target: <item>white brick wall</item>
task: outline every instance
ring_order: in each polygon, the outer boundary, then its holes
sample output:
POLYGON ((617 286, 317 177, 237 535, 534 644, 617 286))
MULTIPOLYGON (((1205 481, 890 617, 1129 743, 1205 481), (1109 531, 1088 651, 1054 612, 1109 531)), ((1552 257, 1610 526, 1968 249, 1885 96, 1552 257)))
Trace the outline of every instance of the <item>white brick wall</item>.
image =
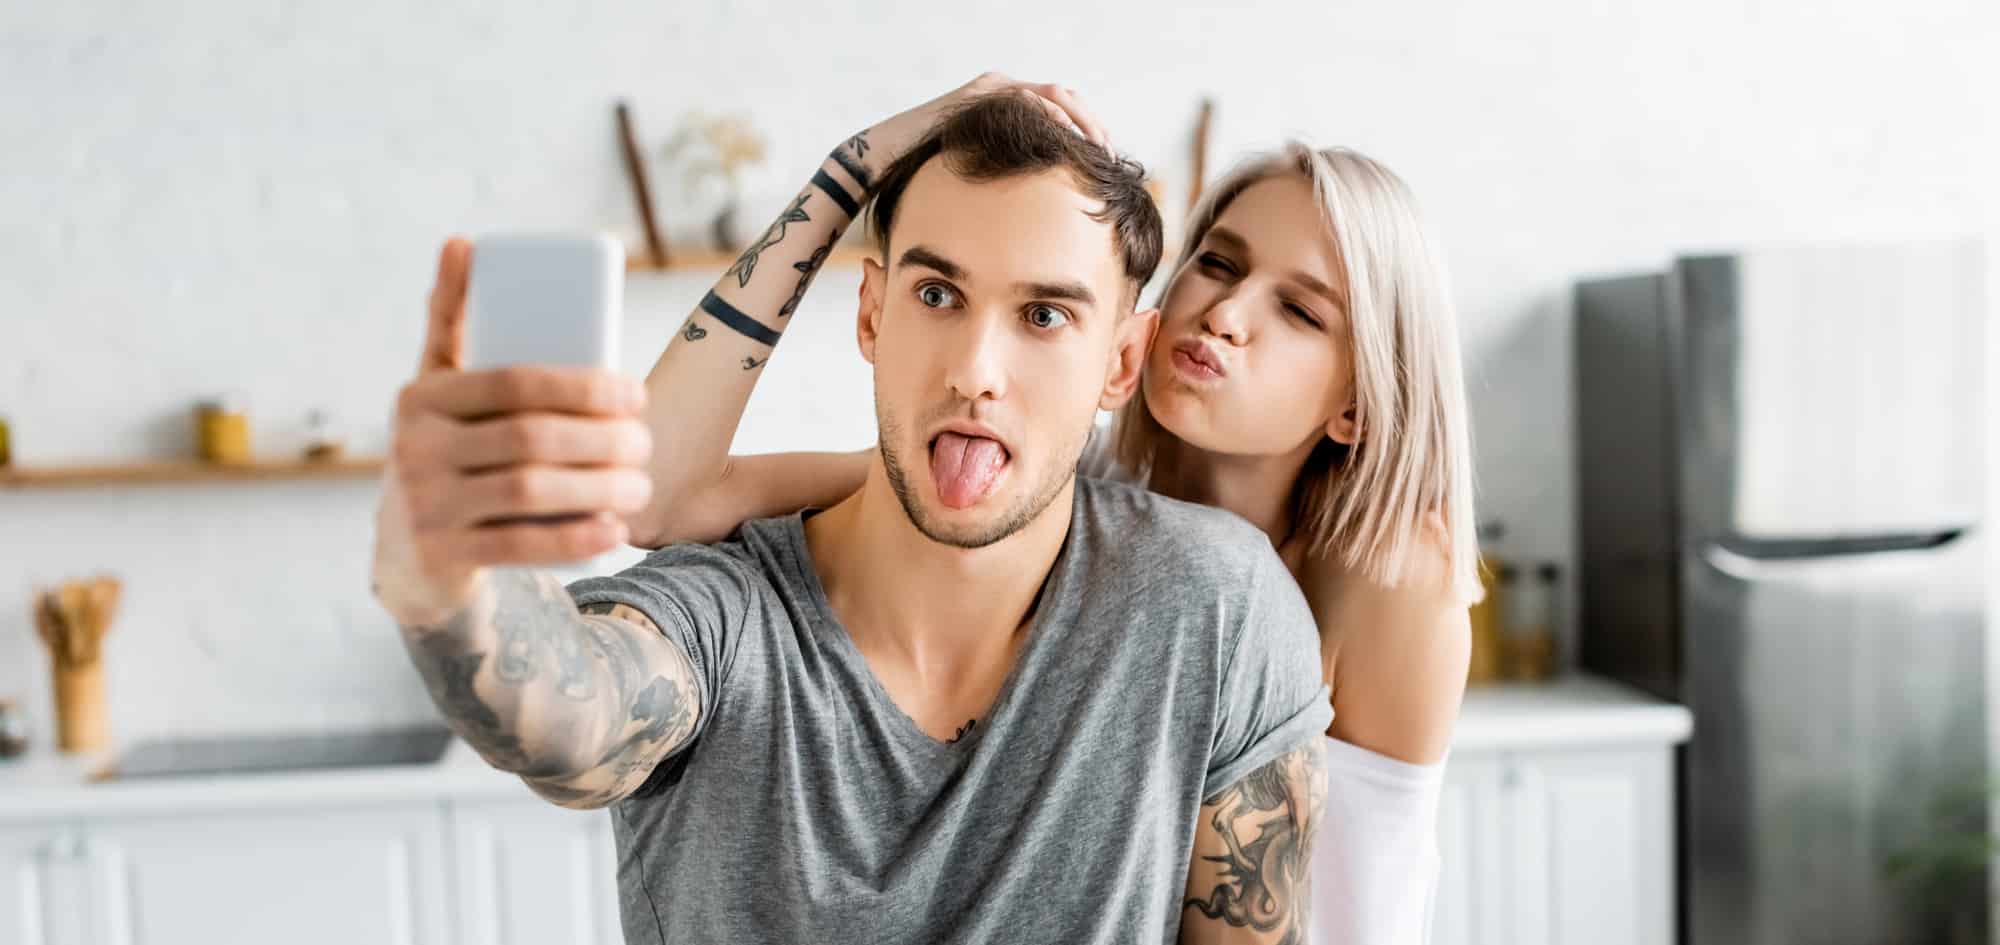
MULTIPOLYGON (((0 401, 23 464, 174 453, 187 441, 187 404, 220 389, 247 393, 260 447, 290 452, 309 408, 332 408, 365 451, 382 445, 387 402, 413 361, 432 252, 443 234, 501 228, 604 228, 637 237, 611 131, 610 102, 628 96, 656 141, 685 107, 752 111, 772 140, 774 161, 748 217, 758 222, 841 134, 992 67, 1081 87, 1125 147, 1182 185, 1187 131, 1198 94, 1217 95, 1216 153, 1230 156, 1295 132, 1360 147, 1397 166, 1420 191, 1448 246, 1469 342, 1484 509, 1509 522, 1511 551, 1568 559, 1571 541, 1566 296, 1573 276, 1656 264, 1673 250, 1759 240, 1983 232, 1994 238, 1989 56, 1997 17, 1985 0, 1760 4, 1707 0, 1668 5, 1559 0, 1537 4, 1291 2, 1244 14, 1233 4, 1028 2, 975 11, 944 3, 329 2, 89 3, 0 5, 0 401)), ((128 585, 110 656, 117 734, 372 723, 417 718, 426 702, 365 586, 373 484, 352 482, 0 493, 0 695, 24 696, 47 739, 46 671, 27 616, 30 585, 107 568, 128 585)), ((766 377, 740 448, 840 447, 866 441, 872 427, 866 373, 851 344, 852 271, 824 276, 766 377)), ((706 280, 647 276, 629 289, 626 367, 640 374, 706 280)))

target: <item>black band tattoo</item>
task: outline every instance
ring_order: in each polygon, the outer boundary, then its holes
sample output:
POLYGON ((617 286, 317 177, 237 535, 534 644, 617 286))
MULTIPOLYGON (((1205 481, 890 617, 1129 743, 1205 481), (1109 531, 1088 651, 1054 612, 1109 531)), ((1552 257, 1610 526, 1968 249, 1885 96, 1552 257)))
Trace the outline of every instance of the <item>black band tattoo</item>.
MULTIPOLYGON (((842 150, 837 148, 829 155, 865 191, 872 190, 871 180, 867 170, 861 163, 848 155, 842 150)), ((856 136, 856 140, 863 140, 856 136)))
POLYGON ((696 324, 694 319, 691 315, 682 333, 682 337, 689 341, 698 341, 707 336, 707 331, 696 324))
POLYGON ((725 326, 751 339, 770 346, 775 346, 780 337, 780 333, 755 320, 710 291, 701 301, 700 308, 715 318, 725 326))
POLYGON ((851 219, 860 212, 860 205, 844 188, 822 169, 815 171, 810 181, 830 199, 851 219))
POLYGON ((748 356, 744 357, 741 363, 743 370, 747 371, 752 370, 769 361, 769 355, 764 358, 760 359, 748 356))
POLYGON ((1311 843, 1316 834, 1325 797, 1323 748, 1316 739, 1258 769, 1201 805, 1201 812, 1225 847, 1222 853, 1201 855, 1202 860, 1217 864, 1217 880, 1208 896, 1184 898, 1183 909, 1195 909, 1208 919, 1265 932, 1280 930, 1279 942, 1302 945, 1309 927, 1311 843))
POLYGON ((802 192, 792 205, 773 222, 759 239, 743 252, 727 272, 736 276, 740 288, 746 287, 751 279, 761 253, 782 240, 788 226, 795 222, 808 222, 810 218, 803 208, 809 195, 802 192))
POLYGON ((815 249, 809 257, 793 264, 793 268, 801 273, 793 294, 781 308, 779 314, 780 319, 787 318, 792 315, 800 304, 806 291, 817 272, 828 257, 840 234, 837 232, 829 236, 827 243, 815 249))

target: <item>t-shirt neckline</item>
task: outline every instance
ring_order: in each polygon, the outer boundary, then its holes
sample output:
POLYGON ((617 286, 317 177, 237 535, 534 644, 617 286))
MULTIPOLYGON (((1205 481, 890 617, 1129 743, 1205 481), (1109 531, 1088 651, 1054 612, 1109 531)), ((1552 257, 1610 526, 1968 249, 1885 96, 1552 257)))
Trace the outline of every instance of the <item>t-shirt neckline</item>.
POLYGON ((835 647, 843 659, 850 661, 865 682, 867 699, 892 718, 891 724, 903 746, 937 758, 956 760, 967 757, 1012 710, 1024 668, 1054 636, 1049 628, 1065 626, 1068 615, 1058 613, 1069 599, 1061 590, 1073 580, 1081 514, 1082 488, 1073 490, 1070 527, 1034 602, 1027 632, 990 707, 964 736, 951 741, 940 740, 923 730, 892 697, 831 607, 829 598, 813 564, 803 530, 804 519, 823 510, 809 509, 785 517, 782 528, 800 584, 806 592, 816 633, 835 647))

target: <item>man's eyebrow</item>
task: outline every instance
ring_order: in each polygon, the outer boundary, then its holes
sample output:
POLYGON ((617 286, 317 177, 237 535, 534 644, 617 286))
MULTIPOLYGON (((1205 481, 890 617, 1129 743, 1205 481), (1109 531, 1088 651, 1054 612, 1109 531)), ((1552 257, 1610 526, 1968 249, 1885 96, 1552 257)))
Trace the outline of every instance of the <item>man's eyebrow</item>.
POLYGON ((913 246, 899 256, 897 267, 913 265, 931 269, 948 279, 959 280, 964 278, 965 272, 961 267, 940 255, 921 246, 913 246))
POLYGON ((1055 300, 1073 301, 1087 307, 1094 307, 1096 303, 1094 295, 1085 284, 1077 282, 1024 282, 1015 284, 1018 292, 1031 297, 1055 300))

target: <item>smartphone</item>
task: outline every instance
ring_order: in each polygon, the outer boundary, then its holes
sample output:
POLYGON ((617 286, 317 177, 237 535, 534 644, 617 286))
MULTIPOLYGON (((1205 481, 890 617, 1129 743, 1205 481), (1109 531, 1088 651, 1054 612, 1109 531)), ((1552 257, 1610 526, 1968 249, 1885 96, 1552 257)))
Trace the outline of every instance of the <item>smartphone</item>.
POLYGON ((476 239, 470 265, 465 332, 466 367, 477 370, 525 363, 618 369, 625 257, 621 241, 608 236, 502 234, 476 239))

